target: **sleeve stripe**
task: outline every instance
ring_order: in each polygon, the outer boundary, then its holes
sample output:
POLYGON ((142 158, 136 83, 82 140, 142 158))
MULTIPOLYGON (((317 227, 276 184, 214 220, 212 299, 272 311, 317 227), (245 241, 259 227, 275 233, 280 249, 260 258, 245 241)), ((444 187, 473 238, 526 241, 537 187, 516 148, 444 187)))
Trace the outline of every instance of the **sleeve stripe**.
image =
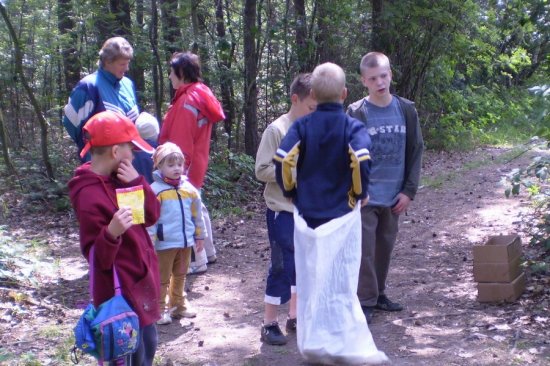
POLYGON ((81 123, 84 120, 88 117, 94 108, 94 104, 92 100, 88 100, 77 112, 74 108, 71 102, 71 99, 69 99, 69 103, 64 107, 64 112, 68 120, 77 128, 81 123))
POLYGON ((278 148, 276 152, 276 154, 274 158, 279 161, 281 161, 285 159, 288 154, 287 152, 279 148, 278 148))
POLYGON ((199 110, 193 106, 189 104, 184 104, 183 108, 187 109, 188 110, 193 113, 195 117, 197 117, 199 112, 199 110))
POLYGON ((103 101, 103 103, 106 109, 107 110, 124 115, 126 115, 122 109, 116 105, 105 101, 103 101))

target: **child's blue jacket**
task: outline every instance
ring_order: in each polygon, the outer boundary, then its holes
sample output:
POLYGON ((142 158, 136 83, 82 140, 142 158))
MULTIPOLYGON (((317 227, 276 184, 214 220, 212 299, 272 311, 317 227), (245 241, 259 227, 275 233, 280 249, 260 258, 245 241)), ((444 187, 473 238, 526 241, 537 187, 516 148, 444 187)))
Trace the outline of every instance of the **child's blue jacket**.
POLYGON ((345 114, 341 103, 324 103, 318 105, 316 111, 295 121, 288 131, 274 157, 277 181, 286 197, 290 197, 302 216, 309 218, 322 219, 330 219, 342 216, 351 211, 358 200, 367 199, 367 188, 369 180, 370 160, 370 150, 371 140, 363 123, 345 114))
POLYGON ((158 170, 153 173, 154 182, 150 185, 161 204, 160 218, 156 224, 147 228, 148 232, 152 237, 156 251, 177 248, 184 248, 193 246, 196 239, 204 239, 205 227, 202 215, 202 204, 199 192, 183 176, 178 189, 164 182, 158 170))

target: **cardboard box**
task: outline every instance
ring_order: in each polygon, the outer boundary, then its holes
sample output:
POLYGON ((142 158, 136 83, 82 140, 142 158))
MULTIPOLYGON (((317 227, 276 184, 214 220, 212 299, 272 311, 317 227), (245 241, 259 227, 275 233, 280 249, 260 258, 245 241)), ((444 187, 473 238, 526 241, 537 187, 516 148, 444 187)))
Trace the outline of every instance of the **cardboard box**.
POLYGON ((475 264, 477 262, 482 263, 492 263, 503 262, 507 263, 517 258, 522 252, 521 241, 519 236, 514 234, 515 235, 508 235, 494 236, 490 237, 484 245, 473 246, 473 258, 475 264))
POLYGON ((510 302, 514 302, 524 292, 526 280, 523 272, 515 279, 509 283, 478 283, 478 296, 477 300, 480 302, 497 302, 501 301, 510 302))
POLYGON ((518 277, 521 272, 520 262, 521 264, 521 256, 518 256, 509 262, 498 262, 494 263, 488 262, 478 262, 474 261, 473 270, 474 280, 477 282, 511 282, 518 277))

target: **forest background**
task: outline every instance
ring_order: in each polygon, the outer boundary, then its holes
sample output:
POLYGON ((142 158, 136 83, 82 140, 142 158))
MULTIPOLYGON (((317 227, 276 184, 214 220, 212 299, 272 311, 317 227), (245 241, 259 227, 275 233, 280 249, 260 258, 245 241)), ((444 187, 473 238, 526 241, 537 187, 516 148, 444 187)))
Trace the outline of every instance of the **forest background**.
MULTIPOLYGON (((289 109, 288 86, 297 73, 311 71, 319 63, 330 61, 340 65, 346 70, 349 93, 347 104, 366 95, 358 74, 359 61, 366 52, 376 50, 386 53, 392 62, 394 92, 416 102, 427 149, 452 151, 472 149, 482 145, 525 144, 536 135, 541 139, 550 140, 549 100, 550 96, 550 2, 546 0, 444 0, 438 1, 416 0, 385 1, 379 0, 242 0, 148 0, 0 0, 0 235, 6 227, 1 224, 16 200, 34 215, 71 210, 65 186, 77 164, 76 149, 61 125, 62 110, 72 89, 81 77, 97 70, 98 50, 106 39, 114 35, 125 36, 134 47, 134 56, 128 76, 135 82, 140 108, 153 114, 161 121, 173 95, 168 78, 170 56, 174 51, 190 50, 201 55, 204 79, 222 102, 227 118, 213 132, 212 156, 204 196, 215 214, 240 214, 243 204, 259 197, 260 185, 254 178, 252 161, 265 126, 289 109)), ((509 176, 508 196, 527 188, 539 213, 539 221, 533 228, 533 242, 550 252, 549 160, 542 158, 509 176)), ((3 286, 11 286, 25 277, 10 265, 12 250, 2 243, 0 247, 0 278, 3 286)), ((550 257, 546 253, 537 264, 543 272, 549 269, 550 257)))
MULTIPOLYGON (((215 212, 231 211, 238 214, 241 206, 257 195, 259 184, 254 178, 252 161, 265 126, 289 109, 288 86, 298 72, 309 72, 319 63, 330 61, 340 65, 346 70, 350 103, 366 94, 359 77, 358 65, 362 55, 371 50, 383 51, 391 58, 393 74, 392 91, 416 102, 427 149, 466 150, 482 145, 521 144, 536 136, 548 140, 550 133, 550 3, 546 0, 463 1, 445 0, 435 2, 422 0, 385 1, 379 0, 288 0, 282 1, 260 0, 229 1, 177 0, 0 0, 0 134, 2 183, 0 187, 0 218, 9 212, 9 192, 18 192, 32 210, 44 213, 71 209, 66 193, 66 183, 78 163, 74 146, 61 125, 62 110, 72 89, 81 77, 97 70, 98 51, 105 40, 115 35, 125 36, 134 47, 134 56, 128 75, 135 83, 141 110, 149 111, 161 121, 173 94, 168 78, 170 57, 175 51, 190 50, 201 55, 204 78, 222 102, 227 118, 213 132, 212 158, 204 196, 215 212)), ((506 195, 517 194, 522 186, 529 190, 542 219, 533 232, 533 241, 550 250, 550 216, 548 212, 548 159, 541 159, 511 174, 506 195)))

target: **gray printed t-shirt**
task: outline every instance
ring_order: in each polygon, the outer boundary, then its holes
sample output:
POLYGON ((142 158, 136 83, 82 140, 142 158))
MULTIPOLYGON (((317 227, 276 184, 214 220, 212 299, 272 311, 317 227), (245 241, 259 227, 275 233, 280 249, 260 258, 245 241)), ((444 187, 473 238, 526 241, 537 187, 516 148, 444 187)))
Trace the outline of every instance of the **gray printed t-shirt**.
POLYGON ((369 185, 368 189, 369 197, 369 206, 379 206, 388 207, 393 206, 396 202, 396 195, 401 191, 404 178, 406 131, 405 119, 397 98, 393 97, 391 103, 385 107, 379 107, 365 100, 363 107, 367 109, 367 117, 366 126, 372 141, 372 145, 370 151, 372 160, 369 185))

